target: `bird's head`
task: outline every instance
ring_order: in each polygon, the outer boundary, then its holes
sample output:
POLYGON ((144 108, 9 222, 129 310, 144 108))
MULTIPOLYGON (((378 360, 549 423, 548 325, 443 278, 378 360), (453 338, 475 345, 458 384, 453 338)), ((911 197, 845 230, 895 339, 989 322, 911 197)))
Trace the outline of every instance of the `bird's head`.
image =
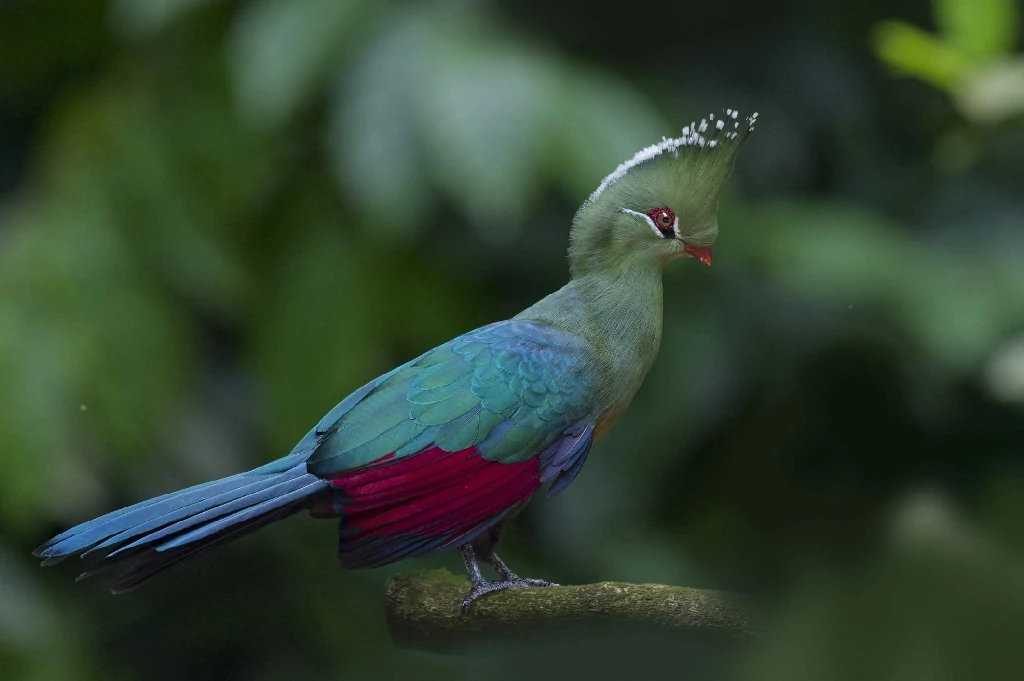
POLYGON ((665 139, 640 151, 605 178, 578 211, 573 221, 569 258, 574 277, 596 270, 613 270, 632 264, 661 266, 678 257, 691 256, 707 264, 711 264, 711 249, 718 234, 717 211, 720 194, 742 143, 754 128, 758 114, 742 118, 736 110, 726 109, 721 113, 684 127, 680 137, 665 139))

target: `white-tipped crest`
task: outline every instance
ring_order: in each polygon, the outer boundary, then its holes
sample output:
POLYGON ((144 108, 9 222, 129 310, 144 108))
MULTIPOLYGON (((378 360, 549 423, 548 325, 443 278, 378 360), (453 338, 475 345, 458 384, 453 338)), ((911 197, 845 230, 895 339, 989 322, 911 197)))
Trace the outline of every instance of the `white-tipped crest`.
POLYGON ((642 149, 630 159, 620 164, 614 171, 604 178, 600 184, 584 204, 592 203, 603 193, 606 188, 625 175, 629 170, 666 152, 676 154, 680 148, 691 147, 714 149, 724 142, 738 138, 741 132, 748 133, 753 131, 758 115, 757 111, 746 118, 746 130, 740 130, 739 111, 732 109, 724 109, 725 119, 717 118, 712 113, 698 124, 693 122, 682 129, 680 138, 664 138, 660 142, 642 149))

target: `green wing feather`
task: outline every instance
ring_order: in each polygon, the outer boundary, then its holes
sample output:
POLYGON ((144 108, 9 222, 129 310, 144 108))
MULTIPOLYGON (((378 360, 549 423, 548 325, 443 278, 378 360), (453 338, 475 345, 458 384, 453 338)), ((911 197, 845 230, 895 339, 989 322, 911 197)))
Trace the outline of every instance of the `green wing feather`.
POLYGON ((373 382, 337 406, 297 448, 311 450, 307 469, 318 476, 329 477, 367 465, 393 453, 395 457, 408 456, 433 445, 452 452, 475 446, 484 458, 509 463, 520 462, 538 454, 571 426, 593 414, 594 376, 583 341, 553 327, 529 321, 513 320, 493 324, 458 337, 373 382))

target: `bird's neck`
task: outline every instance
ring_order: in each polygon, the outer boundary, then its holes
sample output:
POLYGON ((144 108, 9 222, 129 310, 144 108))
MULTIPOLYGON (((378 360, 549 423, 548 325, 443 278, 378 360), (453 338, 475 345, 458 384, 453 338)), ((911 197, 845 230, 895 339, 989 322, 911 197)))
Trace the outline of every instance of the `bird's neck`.
POLYGON ((655 359, 660 343, 663 314, 662 268, 657 262, 623 263, 619 268, 593 271, 574 278, 562 288, 521 313, 517 318, 533 320, 554 325, 586 341, 599 375, 599 389, 595 406, 599 417, 599 431, 606 431, 629 404, 655 359))

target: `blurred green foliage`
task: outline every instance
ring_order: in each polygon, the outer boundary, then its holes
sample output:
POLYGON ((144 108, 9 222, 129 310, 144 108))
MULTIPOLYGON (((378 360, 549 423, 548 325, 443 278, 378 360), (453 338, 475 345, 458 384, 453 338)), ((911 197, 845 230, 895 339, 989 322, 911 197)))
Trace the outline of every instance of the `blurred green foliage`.
POLYGON ((37 569, 28 551, 66 526, 145 497, 260 464, 286 451, 333 403, 375 375, 471 327, 511 315, 564 282, 568 223, 576 206, 621 159, 709 111, 728 105, 762 113, 722 205, 715 267, 679 263, 666 273, 666 323, 662 355, 632 409, 563 496, 538 501, 508 530, 507 549, 519 571, 562 581, 649 580, 749 591, 766 606, 767 632, 739 654, 626 641, 535 650, 540 675, 589 661, 595 676, 618 669, 596 661, 631 651, 681 677, 717 674, 744 679, 957 679, 1017 677, 1024 635, 1024 96, 1019 5, 1010 0, 909 0, 889 5, 798 0, 774 6, 742 0, 696 6, 655 1, 629 3, 318 0, 79 0, 0 3, 0 675, 4 680, 470 678, 481 671, 461 661, 395 652, 386 636, 381 599, 386 575, 421 563, 361 574, 341 574, 333 562, 334 525, 296 519, 239 542, 124 597, 110 598, 96 584, 71 584, 72 568, 37 569))
POLYGON ((940 33, 934 35, 904 21, 892 20, 881 23, 875 30, 876 50, 879 56, 897 72, 918 78, 954 95, 957 106, 967 118, 982 124, 995 124, 1024 112, 1024 58, 1015 53, 1021 30, 1021 5, 1015 0, 933 0, 933 15, 940 33))

